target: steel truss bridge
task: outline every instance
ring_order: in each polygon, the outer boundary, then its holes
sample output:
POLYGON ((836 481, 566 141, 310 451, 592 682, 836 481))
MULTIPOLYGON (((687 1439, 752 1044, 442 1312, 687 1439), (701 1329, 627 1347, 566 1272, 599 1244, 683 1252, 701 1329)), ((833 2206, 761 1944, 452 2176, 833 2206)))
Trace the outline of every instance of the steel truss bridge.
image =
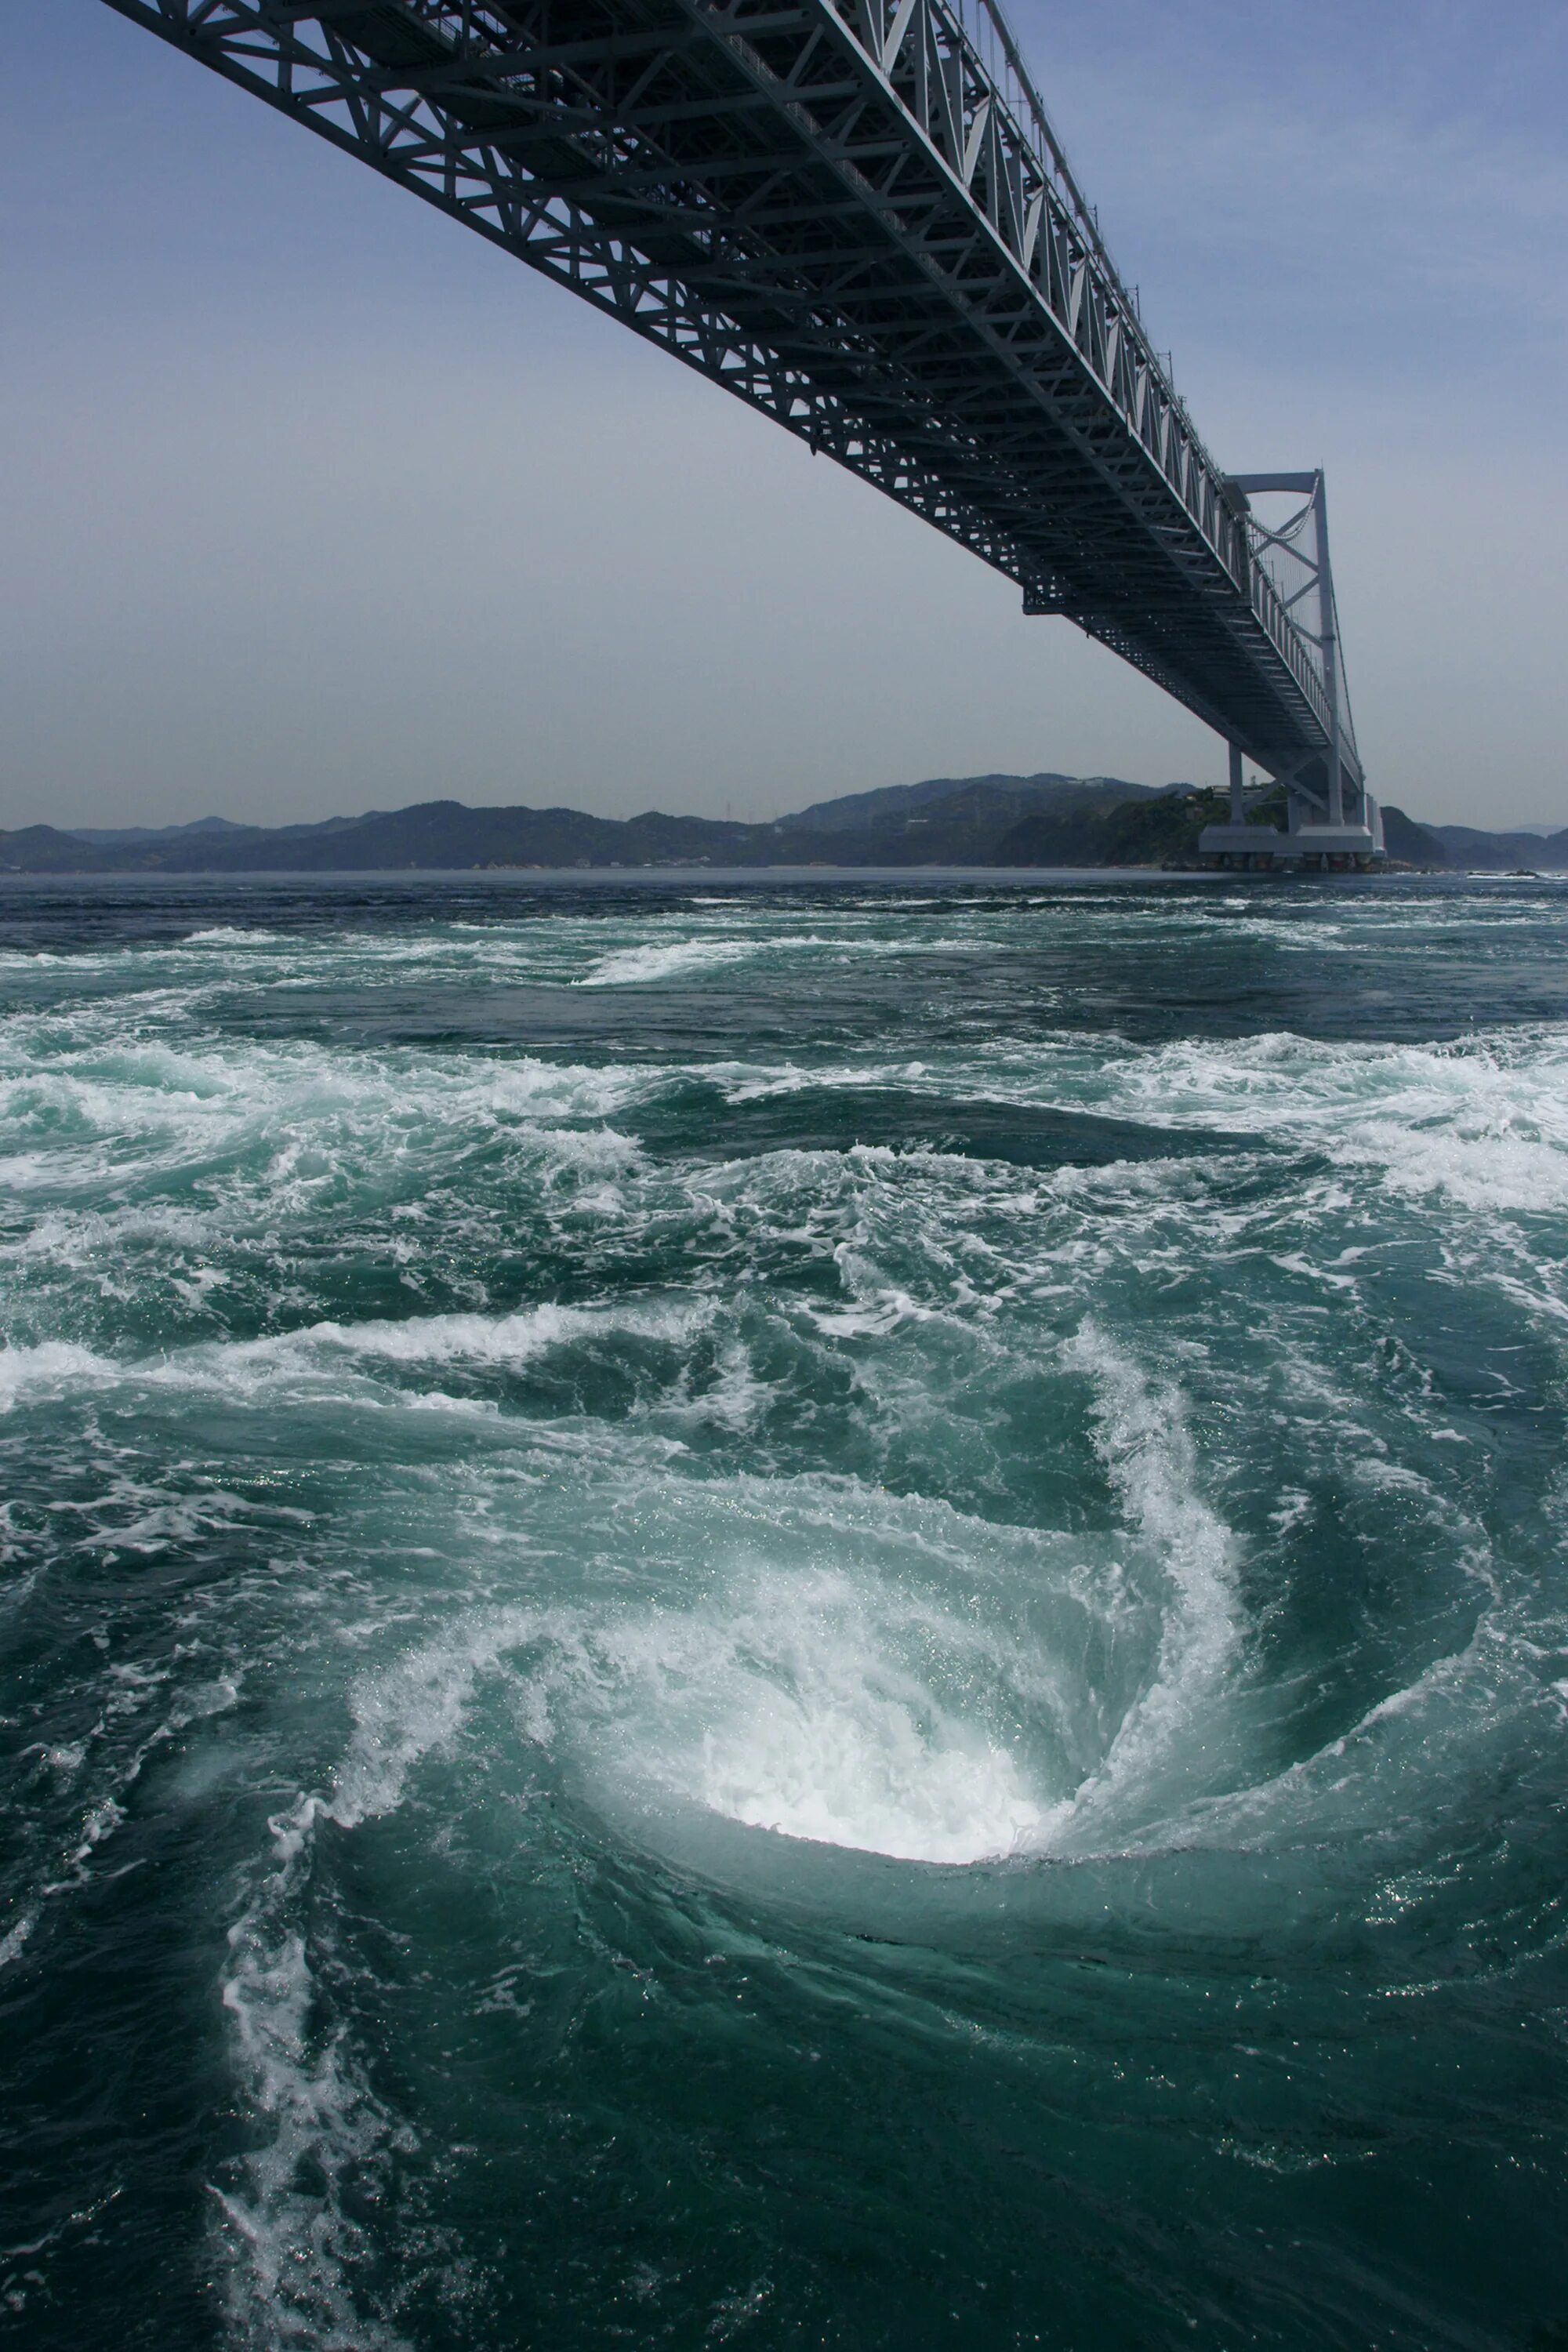
POLYGON ((1212 829, 1214 851, 1257 849, 1273 836, 1249 824, 1247 844, 1224 840, 1245 818, 1244 757, 1285 789, 1292 850, 1369 854, 1382 839, 1355 745, 1339 645, 1321 474, 1229 478, 1215 465, 1148 339, 995 0, 107 0, 109 5, 510 251, 853 470, 1018 583, 1027 613, 1066 615, 1171 693, 1231 745, 1231 826, 1212 829), (1297 493, 1297 513, 1270 529, 1250 509, 1263 492, 1297 493))

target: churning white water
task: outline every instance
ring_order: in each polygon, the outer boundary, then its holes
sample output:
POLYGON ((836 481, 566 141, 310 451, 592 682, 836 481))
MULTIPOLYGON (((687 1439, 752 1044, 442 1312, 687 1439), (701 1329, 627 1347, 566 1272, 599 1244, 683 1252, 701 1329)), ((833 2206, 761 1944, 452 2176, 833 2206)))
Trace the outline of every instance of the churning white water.
POLYGON ((1049 887, 582 891, 367 883, 351 908, 282 887, 31 909, 0 953, 0 1600, 7 1644, 0 2126, 20 2189, 0 2290, 38 2344, 486 2352, 516 2346, 1151 2347, 1455 2352, 1556 2345, 1568 2307, 1563 1886, 1568 1882, 1567 983, 1563 895, 1493 887, 1056 890, 1049 887))

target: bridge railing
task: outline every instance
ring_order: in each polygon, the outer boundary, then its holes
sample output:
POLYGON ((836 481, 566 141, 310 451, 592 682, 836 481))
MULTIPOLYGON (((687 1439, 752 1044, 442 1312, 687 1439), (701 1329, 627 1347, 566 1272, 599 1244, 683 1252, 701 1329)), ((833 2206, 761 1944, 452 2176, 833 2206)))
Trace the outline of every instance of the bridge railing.
POLYGON ((826 0, 1009 249, 1253 611, 1326 730, 1331 713, 1318 648, 1295 622, 1255 551, 1249 522, 1207 449, 1143 328, 1137 304, 1117 271, 997 0, 826 0))
POLYGON ((1245 577, 1245 536, 1220 469, 1204 446, 1167 371, 1144 331, 1136 304, 1117 271, 994 0, 831 0, 837 15, 1011 250, 1238 585, 1245 577))
MULTIPOLYGON (((1053 174, 1062 202, 1071 211, 1080 231, 1099 253, 1107 270, 1120 280, 1102 241, 1097 212, 1083 194, 1033 79, 1010 24, 997 0, 952 0, 955 14, 994 86, 1001 90, 1016 118, 1027 122, 1035 133, 1037 152, 1053 174)), ((1135 294, 1131 299, 1134 312, 1138 307, 1135 294)))
POLYGON ((1254 552, 1249 567, 1252 610, 1291 669, 1292 674, 1327 733, 1331 726, 1331 715, 1320 657, 1303 632, 1287 612, 1283 597, 1258 552, 1254 552))

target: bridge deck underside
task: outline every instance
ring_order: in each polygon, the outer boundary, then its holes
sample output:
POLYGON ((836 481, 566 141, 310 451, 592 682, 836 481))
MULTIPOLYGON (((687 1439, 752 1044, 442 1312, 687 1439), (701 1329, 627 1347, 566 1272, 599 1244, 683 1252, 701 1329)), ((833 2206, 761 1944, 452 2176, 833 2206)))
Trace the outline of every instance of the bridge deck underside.
POLYGON ((296 0, 190 8, 189 0, 110 0, 623 318, 926 517, 1019 583, 1029 610, 1066 614, 1258 759, 1278 769, 1323 748, 1322 694, 1294 629, 1260 614, 1240 505, 1201 499, 1154 436, 1133 433, 1106 348, 1073 319, 1065 290, 1086 260, 1058 245, 1058 289, 1023 233, 1003 234, 1002 150, 973 127, 948 154, 919 85, 923 52, 906 37, 894 63, 828 0, 507 0, 464 9, 442 0, 317 0, 308 24, 296 0))

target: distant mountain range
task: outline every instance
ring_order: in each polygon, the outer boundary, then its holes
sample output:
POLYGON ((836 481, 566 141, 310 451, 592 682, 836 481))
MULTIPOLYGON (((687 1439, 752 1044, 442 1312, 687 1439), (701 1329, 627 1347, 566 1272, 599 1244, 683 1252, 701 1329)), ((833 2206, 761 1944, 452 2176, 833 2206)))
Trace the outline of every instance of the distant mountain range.
MULTIPOLYGON (((0 833, 0 872, 37 874, 327 872, 689 866, 1158 866, 1191 858, 1203 824, 1223 814, 1217 794, 1180 782, 1155 789, 1109 777, 1079 778, 1049 773, 937 779, 841 796, 767 823, 742 823, 649 813, 628 820, 605 819, 565 808, 470 807, 451 800, 306 824, 266 828, 212 816, 182 826, 63 829, 41 824, 0 833)), ((1423 826, 1394 809, 1384 811, 1390 857, 1422 867, 1568 870, 1568 830, 1489 833, 1461 826, 1423 826)))

